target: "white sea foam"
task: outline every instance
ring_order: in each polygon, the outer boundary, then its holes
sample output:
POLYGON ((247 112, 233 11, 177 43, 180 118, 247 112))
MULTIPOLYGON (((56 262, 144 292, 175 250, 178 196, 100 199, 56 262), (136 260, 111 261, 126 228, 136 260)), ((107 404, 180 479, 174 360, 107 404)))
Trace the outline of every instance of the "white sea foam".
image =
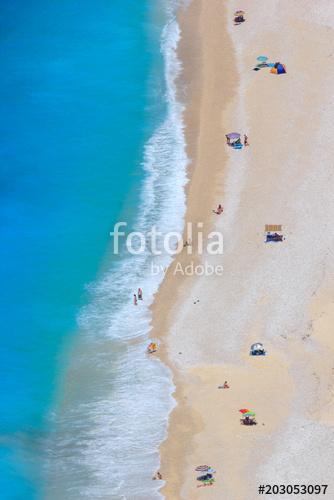
MULTIPOLYGON (((162 275, 152 276, 150 270, 152 260, 163 267, 170 265, 171 257, 165 254, 153 257, 147 253, 139 256, 126 255, 106 272, 100 281, 90 286, 91 302, 79 315, 80 340, 74 351, 64 386, 64 394, 55 415, 55 430, 47 445, 45 498, 71 500, 82 498, 134 499, 145 500, 163 497, 158 491, 161 481, 152 481, 151 476, 159 467, 158 447, 165 435, 168 415, 174 404, 172 397, 173 386, 168 369, 154 358, 149 358, 146 353, 151 317, 148 309, 162 280, 162 275), (144 290, 144 301, 134 308, 131 297, 139 285, 144 290)), ((142 167, 146 174, 142 190, 139 214, 134 229, 145 232, 155 224, 162 233, 173 231, 182 232, 185 209, 186 157, 182 117, 184 107, 176 100, 176 80, 181 68, 176 52, 180 31, 175 16, 176 4, 168 3, 169 21, 163 30, 161 46, 165 61, 167 116, 146 145, 142 167)))

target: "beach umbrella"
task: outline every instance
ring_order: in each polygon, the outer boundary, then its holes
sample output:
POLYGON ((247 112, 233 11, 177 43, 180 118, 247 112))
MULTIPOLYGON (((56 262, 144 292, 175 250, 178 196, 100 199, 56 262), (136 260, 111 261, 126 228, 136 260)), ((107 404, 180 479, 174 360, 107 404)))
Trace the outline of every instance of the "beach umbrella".
POLYGON ((226 134, 226 138, 227 137, 230 139, 238 139, 240 138, 240 134, 235 132, 231 132, 233 133, 226 134))
POLYGON ((263 350, 264 348, 262 343, 255 343, 251 345, 251 350, 263 350))
POLYGON ((211 469, 211 467, 207 465, 201 465, 197 467, 196 466, 195 471, 209 471, 207 470, 211 469))
POLYGON ((243 414, 247 413, 251 410, 245 409, 240 409, 239 412, 241 412, 243 414))
POLYGON ((268 57, 266 56, 258 56, 257 59, 258 61, 263 62, 267 61, 268 59, 268 57))
POLYGON ((237 10, 239 11, 236 11, 234 15, 236 16, 240 15, 244 15, 245 13, 245 12, 241 10, 237 10))
POLYGON ((245 413, 244 412, 243 416, 249 416, 247 417, 252 416, 253 416, 254 418, 255 414, 253 411, 249 411, 245 413))

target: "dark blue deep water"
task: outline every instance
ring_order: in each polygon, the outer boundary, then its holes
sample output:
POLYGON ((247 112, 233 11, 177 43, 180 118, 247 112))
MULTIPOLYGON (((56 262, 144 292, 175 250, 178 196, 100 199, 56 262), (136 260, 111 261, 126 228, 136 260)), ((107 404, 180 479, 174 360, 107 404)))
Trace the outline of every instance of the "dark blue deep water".
POLYGON ((164 110, 158 90, 162 84, 162 64, 159 46, 160 31, 159 16, 149 0, 60 0, 54 1, 28 0, 2 0, 1 5, 0 63, 1 67, 0 95, 1 99, 0 126, 1 145, 0 198, 1 263, 0 280, 2 292, 1 308, 0 381, 0 497, 5 500, 38 498, 39 488, 36 473, 40 443, 48 432, 46 416, 53 403, 62 366, 62 354, 76 333, 76 315, 86 300, 85 285, 97 277, 108 248, 110 231, 122 212, 131 213, 137 201, 142 172, 140 165, 144 145, 164 110))

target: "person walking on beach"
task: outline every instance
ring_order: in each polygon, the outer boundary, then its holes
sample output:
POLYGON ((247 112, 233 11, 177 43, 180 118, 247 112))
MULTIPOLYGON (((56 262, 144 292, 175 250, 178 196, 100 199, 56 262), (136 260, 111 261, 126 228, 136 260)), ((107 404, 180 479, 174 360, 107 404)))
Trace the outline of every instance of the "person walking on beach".
POLYGON ((244 144, 245 148, 247 146, 249 146, 248 139, 248 137, 245 133, 244 135, 244 144))
POLYGON ((141 288, 138 288, 138 300, 143 300, 143 293, 141 288))
POLYGON ((134 296, 133 301, 135 306, 138 304, 137 299, 137 297, 135 293, 134 296))

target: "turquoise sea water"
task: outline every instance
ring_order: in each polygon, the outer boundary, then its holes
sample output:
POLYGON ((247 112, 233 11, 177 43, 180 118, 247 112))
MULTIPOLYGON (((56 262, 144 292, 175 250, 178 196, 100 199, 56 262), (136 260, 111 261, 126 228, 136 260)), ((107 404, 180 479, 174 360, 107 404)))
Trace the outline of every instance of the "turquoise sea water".
MULTIPOLYGON (((1 53, 1 147, 0 221, 1 241, 1 282, 3 295, 1 303, 0 388, 0 490, 2 499, 26 499, 42 497, 57 498, 48 492, 48 483, 57 491, 57 483, 62 481, 60 461, 53 436, 64 430, 68 423, 64 398, 67 372, 73 370, 69 357, 84 351, 93 357, 101 354, 101 349, 87 345, 73 348, 86 326, 94 337, 95 324, 82 319, 91 301, 96 304, 96 295, 86 291, 86 284, 96 282, 108 266, 109 231, 121 216, 132 223, 142 201, 142 186, 152 173, 143 164, 143 148, 167 114, 165 70, 160 45, 162 30, 167 18, 164 2, 120 0, 90 2, 85 0, 59 0, 55 2, 4 0, 2 4, 0 49, 1 53), (48 465, 44 472, 42 461, 48 465), (60 419, 63 427, 58 431, 60 419)), ((105 338, 103 352, 109 349, 113 357, 107 360, 113 371, 104 377, 117 377, 117 353, 127 351, 123 344, 109 346, 105 338)), ((77 489, 73 498, 100 498, 100 492, 85 494, 77 489)), ((76 389, 90 385, 79 374, 73 383, 76 389)), ((87 401, 96 391, 93 385, 85 396, 87 401)), ((64 490, 58 498, 67 499, 73 496, 64 490)), ((108 301, 108 314, 112 319, 113 303, 108 301)), ((82 471, 78 470, 78 488, 87 486, 79 480, 82 471)), ((73 391, 69 398, 76 401, 73 391)), ((75 475, 75 456, 72 462, 75 475)))

